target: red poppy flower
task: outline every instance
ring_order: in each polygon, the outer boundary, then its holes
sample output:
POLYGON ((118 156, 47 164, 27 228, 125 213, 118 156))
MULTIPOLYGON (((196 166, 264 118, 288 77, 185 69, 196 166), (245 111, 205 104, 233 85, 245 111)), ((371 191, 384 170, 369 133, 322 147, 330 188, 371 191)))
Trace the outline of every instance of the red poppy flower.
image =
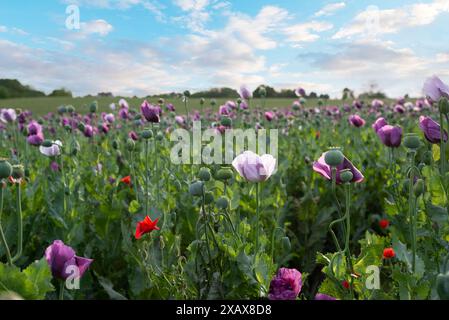
POLYGON ((348 281, 346 280, 345 279, 342 283, 342 285, 345 289, 349 289, 350 287, 350 285, 348 281))
POLYGON ((379 225, 381 229, 386 229, 388 228, 390 224, 389 220, 385 219, 383 219, 379 221, 379 225))
POLYGON ((149 216, 146 216, 144 220, 139 222, 138 222, 136 230, 135 237, 137 240, 141 239, 141 238, 144 234, 149 233, 155 230, 160 230, 160 229, 157 225, 159 218, 157 218, 153 222, 149 216))
POLYGON ((393 248, 386 248, 385 250, 384 248, 383 254, 383 258, 386 259, 390 259, 395 257, 395 253, 393 248))
POLYGON ((121 178, 121 182, 127 184, 129 186, 131 186, 131 177, 129 176, 124 177, 122 180, 121 178))

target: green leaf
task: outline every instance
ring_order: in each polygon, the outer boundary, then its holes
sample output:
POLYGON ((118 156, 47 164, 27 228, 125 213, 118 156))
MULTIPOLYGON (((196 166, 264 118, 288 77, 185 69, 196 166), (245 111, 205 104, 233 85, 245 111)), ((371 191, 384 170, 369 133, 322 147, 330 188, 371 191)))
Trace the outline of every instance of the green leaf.
POLYGON ((128 299, 113 289, 113 285, 111 281, 110 280, 103 277, 98 277, 99 282, 100 284, 107 293, 112 300, 126 300, 128 299))
MULTIPOLYGON (((408 249, 407 251, 406 245, 401 242, 396 236, 393 236, 392 240, 393 246, 393 248, 396 254, 396 258, 400 261, 406 264, 407 268, 408 268, 409 272, 412 272, 412 268, 413 254, 408 249)), ((423 260, 417 255, 416 254, 415 269, 415 275, 419 278, 421 278, 424 274, 425 270, 425 266, 423 260)))
POLYGON ((139 203, 135 200, 131 201, 131 202, 129 206, 128 211, 133 214, 137 213, 140 209, 140 207, 139 203))
POLYGON ((52 274, 47 262, 44 257, 40 260, 35 262, 27 267, 23 272, 33 284, 36 291, 36 299, 44 299, 47 292, 54 291, 54 287, 51 283, 52 278, 52 274))

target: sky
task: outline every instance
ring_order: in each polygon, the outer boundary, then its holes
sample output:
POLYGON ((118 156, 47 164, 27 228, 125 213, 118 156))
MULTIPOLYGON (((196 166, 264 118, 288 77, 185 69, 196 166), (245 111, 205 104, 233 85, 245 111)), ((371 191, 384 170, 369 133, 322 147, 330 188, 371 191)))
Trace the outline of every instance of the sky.
POLYGON ((371 90, 380 90, 392 97, 421 95, 423 82, 428 76, 439 75, 445 82, 449 80, 449 0, 396 0, 382 1, 348 0, 344 1, 290 0, 277 1, 259 0, 225 1, 221 0, 0 0, 0 78, 15 78, 26 84, 48 93, 57 88, 65 87, 77 95, 95 94, 99 92, 111 92, 116 95, 137 96, 188 90, 195 91, 224 86, 235 88, 245 85, 254 88, 263 83, 279 89, 302 87, 307 90, 339 97, 345 86, 359 93, 371 90))

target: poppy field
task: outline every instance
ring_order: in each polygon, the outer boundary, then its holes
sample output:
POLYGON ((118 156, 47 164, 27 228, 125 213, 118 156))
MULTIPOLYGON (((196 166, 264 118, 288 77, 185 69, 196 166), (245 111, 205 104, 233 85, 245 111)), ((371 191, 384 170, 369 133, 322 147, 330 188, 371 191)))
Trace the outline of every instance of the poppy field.
POLYGON ((418 99, 400 98, 393 101, 371 100, 309 101, 305 98, 307 88, 295 90, 298 98, 276 108, 269 104, 263 87, 254 93, 244 86, 240 87, 240 98, 220 103, 213 99, 192 100, 190 91, 184 92, 182 103, 175 106, 168 100, 116 101, 114 105, 100 106, 94 101, 84 110, 79 106, 63 105, 46 114, 38 115, 24 108, 1 108, 0 113, 0 292, 1 299, 74 300, 95 299, 234 300, 449 300, 449 160, 448 144, 449 118, 449 86, 435 76, 423 81, 423 97, 418 99), (247 131, 245 149, 235 147, 234 139, 227 140, 228 134, 247 131), (195 138, 195 129, 203 133, 199 140, 195 138))

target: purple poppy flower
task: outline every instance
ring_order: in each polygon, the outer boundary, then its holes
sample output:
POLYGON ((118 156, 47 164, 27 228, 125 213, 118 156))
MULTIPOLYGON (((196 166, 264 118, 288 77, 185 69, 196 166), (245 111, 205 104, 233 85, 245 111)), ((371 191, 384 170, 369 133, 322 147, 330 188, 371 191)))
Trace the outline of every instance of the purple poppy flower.
POLYGON ((125 99, 121 99, 120 101, 119 99, 119 104, 120 108, 125 109, 129 109, 129 106, 126 100, 125 99))
POLYGON ((380 129, 384 126, 388 125, 387 121, 382 117, 380 118, 378 118, 372 126, 373 130, 377 133, 379 130, 380 129))
POLYGON ((227 106, 229 110, 232 110, 237 108, 237 106, 235 102, 233 101, 227 101, 225 105, 227 106))
POLYGON ((178 125, 183 126, 185 123, 185 121, 183 117, 181 116, 176 116, 175 119, 175 121, 178 125))
POLYGON ((356 100, 353 102, 353 107, 354 107, 360 110, 361 108, 362 110, 363 105, 360 101, 356 100))
MULTIPOLYGON (((364 180, 364 177, 360 171, 345 157, 343 163, 337 167, 336 178, 336 183, 341 184, 342 182, 340 178, 340 172, 343 170, 348 169, 352 172, 353 176, 353 180, 350 182, 359 183, 364 180)), ((313 166, 313 170, 321 175, 328 180, 332 180, 332 176, 331 167, 325 163, 325 156, 327 152, 324 152, 318 161, 314 162, 313 166)))
POLYGON ((135 141, 139 141, 137 140, 139 139, 137 133, 133 131, 131 131, 130 133, 129 131, 128 137, 131 139, 135 141))
POLYGON ((93 137, 94 133, 94 130, 92 126, 90 125, 85 125, 85 128, 83 133, 85 137, 89 138, 93 137))
POLYGON ((170 112, 175 112, 176 110, 173 104, 169 103, 171 104, 167 104, 166 106, 166 109, 170 112))
POLYGON ((107 114, 104 116, 104 120, 111 124, 115 122, 115 118, 114 114, 110 113, 111 114, 107 114))
POLYGON ((343 110, 346 112, 350 112, 352 108, 351 107, 351 106, 346 103, 345 103, 343 107, 343 110))
POLYGON ((239 93, 242 99, 248 100, 252 98, 253 96, 252 92, 244 85, 242 86, 241 87, 239 93))
POLYGON ((305 97, 306 95, 306 91, 302 88, 297 88, 295 91, 295 95, 298 97, 305 97))
POLYGON ((58 172, 59 170, 59 165, 56 161, 52 161, 50 165, 51 170, 54 172, 58 172))
POLYGON ((382 108, 384 106, 384 102, 383 101, 378 99, 374 99, 372 102, 372 104, 371 104, 373 108, 378 109, 382 108))
POLYGON ((357 115, 350 115, 348 119, 350 124, 353 126, 358 128, 364 126, 365 124, 365 120, 359 116, 357 115))
POLYGON ((331 296, 324 294, 318 293, 317 295, 316 293, 315 300, 320 300, 325 301, 323 300, 329 301, 333 301, 337 300, 337 299, 331 296))
POLYGON ((160 121, 160 109, 156 107, 151 105, 145 100, 141 106, 141 110, 142 114, 148 122, 155 123, 159 123, 160 121))
POLYGON ((247 110, 249 107, 247 102, 246 101, 242 101, 240 104, 240 109, 243 110, 247 110))
POLYGON ((394 108, 394 111, 401 114, 405 113, 406 110, 404 106, 400 104, 396 104, 394 108))
POLYGON ((280 268, 276 276, 272 280, 270 284, 269 295, 269 300, 295 300, 298 296, 302 288, 302 275, 298 270, 294 269, 280 268))
MULTIPOLYGON (((441 142, 441 135, 440 124, 436 122, 432 119, 429 117, 421 116, 419 119, 419 125, 421 130, 424 134, 426 139, 431 143, 433 144, 437 144, 441 142)), ((444 141, 446 142, 448 139, 448 135, 446 131, 444 131, 444 141)))
POLYGON ((129 116, 129 112, 127 108, 121 108, 119 111, 119 117, 124 120, 127 120, 129 116))
POLYGON ((235 169, 240 175, 242 177, 248 181, 256 183, 261 182, 268 180, 275 170, 276 166, 276 159, 271 155, 267 154, 260 156, 251 151, 245 151, 245 152, 236 157, 232 163, 232 165, 235 169))
POLYGON ((380 128, 377 132, 377 134, 380 139, 384 145, 388 147, 395 148, 399 147, 401 145, 402 137, 402 128, 397 126, 385 125, 380 128))
POLYGON ((433 76, 425 81, 423 88, 423 91, 425 95, 431 99, 436 102, 442 97, 446 97, 449 98, 449 86, 447 85, 440 79, 436 76, 433 76))
POLYGON ((265 117, 267 120, 267 121, 271 122, 275 117, 274 113, 272 112, 265 112, 265 117))
POLYGON ((10 123, 15 121, 17 117, 16 111, 15 110, 10 108, 11 109, 1 109, 0 112, 0 120, 5 123, 10 123))
POLYGON ((219 114, 222 115, 227 115, 225 116, 229 115, 230 111, 230 110, 227 105, 223 105, 219 107, 219 114))
POLYGON ((28 134, 31 135, 35 135, 42 131, 42 126, 38 123, 35 121, 31 121, 28 126, 27 128, 28 130, 28 134))
POLYGON ((67 246, 60 240, 55 240, 53 244, 48 247, 45 252, 45 258, 51 269, 52 273, 54 277, 60 279, 65 280, 71 275, 75 272, 78 277, 81 278, 94 260, 86 258, 76 256, 74 251, 71 247, 67 246))
POLYGON ((27 142, 32 145, 36 146, 40 146, 43 142, 44 140, 44 136, 42 132, 38 132, 37 134, 28 136, 27 138, 27 142))

